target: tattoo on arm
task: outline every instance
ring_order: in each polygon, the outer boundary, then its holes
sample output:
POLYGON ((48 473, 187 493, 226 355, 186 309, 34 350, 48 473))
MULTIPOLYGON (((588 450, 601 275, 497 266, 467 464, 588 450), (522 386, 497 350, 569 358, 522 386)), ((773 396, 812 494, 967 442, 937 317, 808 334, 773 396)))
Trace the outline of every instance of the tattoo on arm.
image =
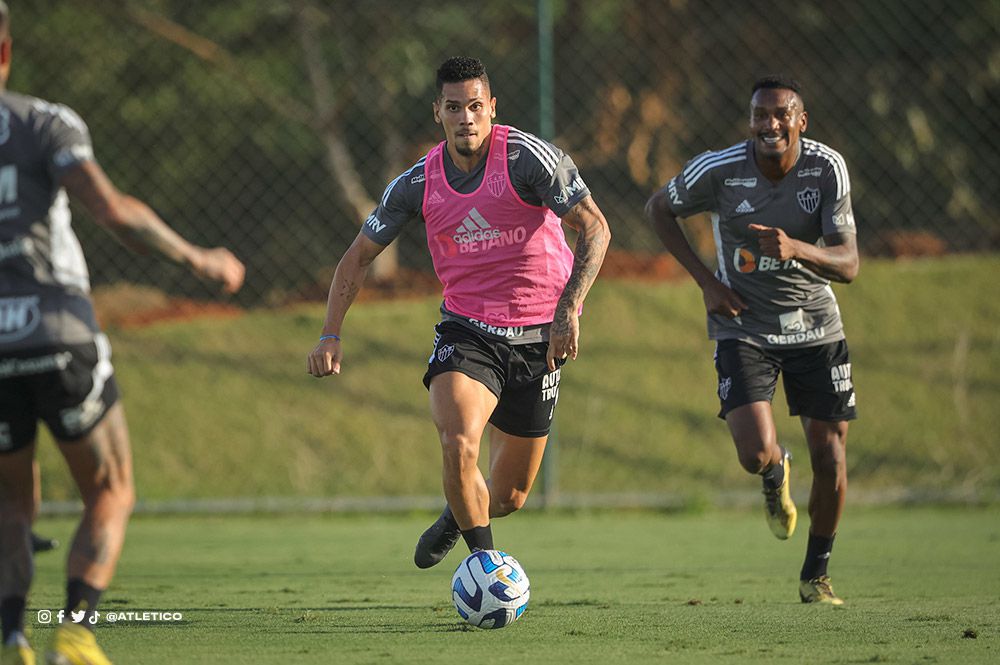
POLYGON ((590 196, 578 203, 562 220, 579 232, 575 247, 573 268, 557 307, 555 321, 553 325, 555 333, 569 332, 566 314, 578 308, 595 280, 603 262, 610 239, 610 234, 603 215, 590 196))
POLYGON ((338 295, 347 302, 353 302, 353 301, 360 290, 361 286, 360 284, 351 279, 346 279, 340 286, 338 290, 338 295))

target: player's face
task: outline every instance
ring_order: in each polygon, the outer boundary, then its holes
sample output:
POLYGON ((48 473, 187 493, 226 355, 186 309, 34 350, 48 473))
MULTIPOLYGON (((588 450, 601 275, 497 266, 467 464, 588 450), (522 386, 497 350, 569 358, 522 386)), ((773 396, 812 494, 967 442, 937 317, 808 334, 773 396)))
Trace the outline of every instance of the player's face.
POLYGON ((491 121, 495 114, 496 99, 490 96, 490 90, 479 78, 465 81, 443 84, 441 96, 434 103, 434 120, 443 126, 448 143, 460 155, 469 157, 480 154, 491 131, 491 121))
POLYGON ((756 154, 761 157, 779 159, 788 153, 793 154, 801 133, 805 131, 807 126, 807 114, 804 109, 801 98, 792 90, 784 89, 765 89, 758 89, 752 97, 751 106, 750 127, 755 146, 756 154))

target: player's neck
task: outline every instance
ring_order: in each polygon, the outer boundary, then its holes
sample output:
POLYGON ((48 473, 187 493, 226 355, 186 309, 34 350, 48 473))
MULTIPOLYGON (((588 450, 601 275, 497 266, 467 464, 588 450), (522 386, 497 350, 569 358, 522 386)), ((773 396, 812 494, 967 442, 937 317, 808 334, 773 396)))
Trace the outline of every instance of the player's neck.
POLYGON ((448 154, 455 166, 465 173, 471 173, 477 166, 488 154, 493 132, 484 140, 478 150, 468 155, 458 153, 449 141, 446 146, 448 154))
POLYGON ((793 170, 799 159, 801 147, 801 142, 797 141, 793 147, 777 158, 771 158, 761 157, 754 148, 754 159, 759 171, 769 180, 775 183, 781 180, 789 173, 793 170))

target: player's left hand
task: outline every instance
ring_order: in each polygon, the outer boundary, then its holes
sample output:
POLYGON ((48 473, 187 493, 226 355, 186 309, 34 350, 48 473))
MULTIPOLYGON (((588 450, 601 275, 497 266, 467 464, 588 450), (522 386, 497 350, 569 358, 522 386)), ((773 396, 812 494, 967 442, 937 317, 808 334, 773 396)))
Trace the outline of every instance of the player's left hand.
POLYGON ((548 348, 546 356, 547 364, 550 371, 554 371, 557 367, 557 360, 576 359, 578 351, 579 323, 578 314, 574 311, 561 312, 557 309, 555 319, 550 327, 548 348))
POLYGON ((783 229, 756 224, 749 224, 748 229, 757 233, 758 241, 762 254, 771 258, 782 260, 796 259, 795 245, 796 241, 788 236, 783 229))

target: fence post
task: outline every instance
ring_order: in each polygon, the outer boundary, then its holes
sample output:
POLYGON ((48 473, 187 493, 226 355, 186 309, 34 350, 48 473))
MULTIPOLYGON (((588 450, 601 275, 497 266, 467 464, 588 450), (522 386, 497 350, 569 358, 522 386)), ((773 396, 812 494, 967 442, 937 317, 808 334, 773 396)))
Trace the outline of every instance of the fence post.
MULTIPOLYGON (((539 96, 539 135, 542 139, 551 141, 555 133, 554 125, 553 88, 554 79, 553 68, 553 27, 552 0, 537 0, 538 36, 538 74, 539 96)), ((544 509, 552 506, 557 493, 558 438, 556 420, 553 421, 541 469, 542 480, 541 495, 541 504, 544 509)))

